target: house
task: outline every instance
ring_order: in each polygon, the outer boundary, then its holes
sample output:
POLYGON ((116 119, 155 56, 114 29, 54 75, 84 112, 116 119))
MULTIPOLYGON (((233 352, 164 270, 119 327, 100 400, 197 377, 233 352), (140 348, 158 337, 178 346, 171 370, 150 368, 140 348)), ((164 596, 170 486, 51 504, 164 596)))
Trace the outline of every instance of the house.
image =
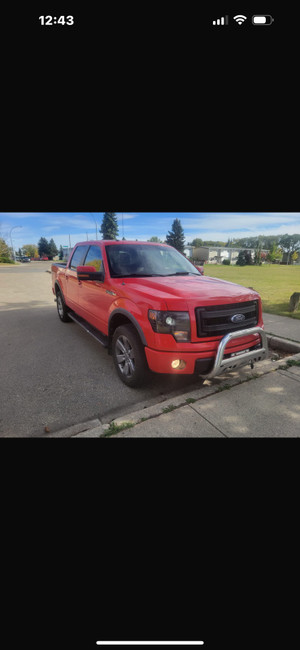
MULTIPOLYGON (((232 248, 216 246, 210 246, 208 247, 204 246, 197 248, 188 245, 187 249, 193 248, 193 250, 189 256, 190 257, 202 263, 220 264, 223 263, 223 260, 229 260, 231 264, 236 264, 237 259, 240 251, 246 250, 250 252, 253 260, 255 256, 255 249, 239 248, 232 248)), ((264 249, 260 252, 268 253, 270 251, 264 249)))

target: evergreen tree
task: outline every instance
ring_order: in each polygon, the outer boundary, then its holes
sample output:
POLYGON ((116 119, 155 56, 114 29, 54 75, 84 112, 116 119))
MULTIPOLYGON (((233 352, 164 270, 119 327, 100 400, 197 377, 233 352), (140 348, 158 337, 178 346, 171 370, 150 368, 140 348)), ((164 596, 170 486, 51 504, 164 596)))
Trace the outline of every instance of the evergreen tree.
POLYGON ((116 240, 119 234, 118 229, 118 225, 116 216, 116 212, 105 212, 104 215, 100 231, 102 235, 103 240, 116 240))
POLYGON ((54 241, 52 237, 49 243, 49 258, 50 260, 58 254, 58 250, 54 241))
POLYGON ((166 237, 166 243, 171 246, 172 246, 183 254, 185 246, 185 239, 184 232, 180 221, 177 217, 173 222, 171 231, 169 231, 166 237))
POLYGON ((42 237, 41 237, 38 243, 38 252, 40 257, 44 255, 48 257, 49 257, 50 253, 50 249, 48 240, 46 238, 42 237))

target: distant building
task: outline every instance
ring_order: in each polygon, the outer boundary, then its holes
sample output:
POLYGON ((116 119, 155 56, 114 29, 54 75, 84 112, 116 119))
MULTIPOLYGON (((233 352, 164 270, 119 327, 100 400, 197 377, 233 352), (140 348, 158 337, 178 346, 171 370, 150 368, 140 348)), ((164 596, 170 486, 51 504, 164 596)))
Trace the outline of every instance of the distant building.
POLYGON ((67 262, 73 249, 73 247, 63 247, 63 262, 67 262))
POLYGON ((193 257, 193 251, 195 247, 194 246, 186 245, 184 249, 184 254, 189 258, 193 257))
MULTIPOLYGON (((197 248, 196 247, 188 246, 185 250, 189 249, 189 250, 190 254, 188 256, 198 261, 203 263, 220 264, 225 260, 230 260, 230 264, 236 264, 237 259, 240 251, 246 250, 250 252, 253 260, 255 256, 255 248, 233 248, 214 246, 205 247, 205 246, 197 248), (191 252, 190 249, 194 249, 191 252)), ((270 251, 266 249, 262 249, 261 253, 262 252, 267 254, 270 251)))

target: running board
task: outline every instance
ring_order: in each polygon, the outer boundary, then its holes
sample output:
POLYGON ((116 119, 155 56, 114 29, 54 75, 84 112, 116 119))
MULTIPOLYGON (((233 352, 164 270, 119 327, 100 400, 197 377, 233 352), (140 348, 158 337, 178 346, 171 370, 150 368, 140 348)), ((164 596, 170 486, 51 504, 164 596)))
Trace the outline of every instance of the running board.
POLYGON ((94 338, 106 348, 108 348, 108 337, 103 334, 78 315, 71 311, 69 311, 68 316, 94 338))

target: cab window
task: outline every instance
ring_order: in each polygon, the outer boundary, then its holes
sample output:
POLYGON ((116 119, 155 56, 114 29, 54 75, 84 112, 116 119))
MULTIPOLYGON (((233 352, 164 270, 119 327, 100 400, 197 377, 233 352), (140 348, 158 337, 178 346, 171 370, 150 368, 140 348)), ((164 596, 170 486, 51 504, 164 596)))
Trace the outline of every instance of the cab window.
POLYGON ((100 247, 95 245, 91 245, 89 250, 84 263, 85 266, 93 266, 96 270, 98 272, 102 271, 103 269, 102 254, 100 247))
POLYGON ((75 250, 71 259, 70 266, 71 270, 76 270, 78 266, 82 265, 83 261, 88 249, 88 246, 78 246, 75 250))

